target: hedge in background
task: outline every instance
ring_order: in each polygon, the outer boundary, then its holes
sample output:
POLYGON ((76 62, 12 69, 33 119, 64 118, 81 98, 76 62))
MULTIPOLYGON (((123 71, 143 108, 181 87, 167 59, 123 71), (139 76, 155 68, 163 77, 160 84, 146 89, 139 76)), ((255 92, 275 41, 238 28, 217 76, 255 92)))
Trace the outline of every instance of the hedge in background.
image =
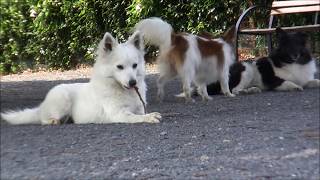
POLYGON ((0 12, 0 27, 1 25, 0 34, 0 73, 13 72, 18 72, 20 68, 29 61, 33 59, 33 55, 30 51, 29 44, 34 40, 32 20, 29 18, 30 12, 29 14, 30 7, 29 3, 25 0, 19 0, 12 1, 1 1, 0 12))
MULTIPOLYGON (((255 3, 256 4, 263 3, 268 5, 272 1, 258 1, 248 0, 244 1, 236 0, 231 1, 217 0, 182 0, 178 1, 150 0, 134 0, 130 1, 116 0, 104 1, 106 0, 12 0, 2 0, 0 12, 1 17, 0 21, 1 25, 0 34, 0 73, 6 73, 17 72, 23 68, 43 65, 47 68, 56 68, 68 69, 74 67, 78 64, 92 64, 96 45, 106 31, 110 32, 120 40, 127 38, 132 28, 137 22, 143 18, 154 16, 158 16, 168 21, 173 26, 176 31, 185 31, 195 33, 205 30, 215 34, 219 34, 230 26, 234 24, 244 9, 255 3)), ((263 16, 257 18, 263 22, 267 21, 263 16)))
POLYGON ((126 12, 127 8, 130 4, 124 1, 84 0, 63 1, 53 0, 30 1, 24 0, 5 0, 1 2, 1 20, 0 43, 0 70, 2 74, 13 72, 17 72, 23 68, 28 67, 33 67, 39 65, 44 65, 49 68, 56 68, 68 69, 74 67, 80 63, 93 63, 95 47, 98 40, 102 38, 104 32, 109 31, 121 39, 126 35, 127 25, 126 21, 127 17, 126 12), (34 18, 30 16, 33 11, 37 14, 34 18))

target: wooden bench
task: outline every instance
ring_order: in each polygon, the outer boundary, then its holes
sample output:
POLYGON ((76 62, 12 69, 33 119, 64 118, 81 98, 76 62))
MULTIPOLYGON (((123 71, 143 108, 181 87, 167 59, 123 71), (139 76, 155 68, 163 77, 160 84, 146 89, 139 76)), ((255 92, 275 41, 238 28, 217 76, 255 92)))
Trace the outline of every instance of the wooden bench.
POLYGON ((258 5, 252 6, 245 10, 239 18, 236 24, 236 60, 238 60, 238 44, 240 34, 253 35, 263 35, 267 36, 268 48, 268 53, 272 52, 272 34, 276 28, 273 28, 273 22, 276 16, 286 14, 294 13, 298 13, 315 12, 314 20, 314 24, 310 25, 305 25, 289 27, 280 27, 286 31, 318 31, 318 33, 320 29, 320 25, 318 21, 318 18, 320 10, 320 0, 291 0, 289 1, 274 1, 271 8, 265 7, 267 6, 262 6, 258 5), (251 13, 258 8, 266 9, 266 10, 270 11, 268 28, 262 29, 240 29, 241 24, 246 17, 251 13))

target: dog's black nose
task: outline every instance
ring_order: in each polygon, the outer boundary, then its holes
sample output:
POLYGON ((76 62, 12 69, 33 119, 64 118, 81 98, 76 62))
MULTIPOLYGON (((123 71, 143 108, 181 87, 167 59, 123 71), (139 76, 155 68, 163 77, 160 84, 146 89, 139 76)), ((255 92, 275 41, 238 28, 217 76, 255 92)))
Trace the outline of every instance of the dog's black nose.
POLYGON ((136 84, 137 83, 136 80, 131 79, 130 81, 129 79, 129 85, 130 87, 134 87, 136 84))

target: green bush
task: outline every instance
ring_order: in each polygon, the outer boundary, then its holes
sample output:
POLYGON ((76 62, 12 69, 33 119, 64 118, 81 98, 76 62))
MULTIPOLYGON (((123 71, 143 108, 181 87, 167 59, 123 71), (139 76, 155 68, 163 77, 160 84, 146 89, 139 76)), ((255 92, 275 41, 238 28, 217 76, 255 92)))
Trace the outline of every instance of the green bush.
MULTIPOLYGON (((173 26, 176 31, 185 31, 195 33, 206 30, 215 34, 219 34, 230 26, 234 24, 243 10, 253 3, 265 2, 265 1, 246 1, 235 0, 231 1, 215 0, 192 0, 176 1, 142 0, 122 1, 124 0, 68 0, 1 0, 0 23, 1 27, 0 34, 0 73, 15 73, 27 67, 32 68, 43 65, 48 68, 55 68, 68 69, 74 67, 79 64, 92 64, 94 58, 96 45, 106 31, 110 32, 121 41, 128 37, 131 32, 132 27, 140 20, 147 17, 156 16, 161 17, 169 22, 173 26), (38 16, 34 17, 30 16, 31 12, 36 12, 38 16)), ((266 1, 269 5, 272 1, 266 1)), ((259 17, 263 19, 266 17, 259 17)))
POLYGON ((30 7, 26 0, 19 0, 12 1, 1 1, 0 14, 1 29, 0 30, 0 73, 14 72, 15 73, 22 69, 27 63, 32 61, 34 55, 30 52, 28 47, 30 43, 34 38, 32 31, 32 19, 28 16, 30 15, 29 11, 30 7))
POLYGON ((206 31, 218 33, 232 25, 234 25, 239 16, 244 8, 248 7, 248 1, 243 1, 237 0, 233 1, 211 0, 197 0, 175 1, 142 0, 133 0, 133 3, 130 5, 128 13, 129 14, 128 23, 131 27, 140 20, 152 16, 156 16, 161 17, 171 23, 176 31, 185 31, 195 33, 202 31, 206 31))
POLYGON ((123 36, 121 29, 126 27, 126 17, 125 10, 127 6, 124 1, 99 1, 91 0, 65 1, 61 2, 55 1, 45 0, 38 4, 36 10, 39 14, 34 23, 35 27, 36 39, 33 44, 35 52, 44 52, 42 53, 36 53, 35 59, 37 63, 45 64, 51 67, 65 68, 65 69, 73 67, 77 64, 82 63, 92 63, 94 55, 95 46, 105 31, 109 31, 118 36, 119 38, 123 36))
POLYGON ((107 30, 122 40, 126 36, 127 22, 126 10, 129 5, 126 1, 83 0, 63 1, 51 0, 29 1, 20 1, 4 0, 1 4, 1 26, 0 43, 1 47, 0 64, 0 69, 1 73, 14 73, 26 67, 34 67, 40 65, 44 65, 48 68, 56 68, 68 69, 74 67, 78 64, 92 64, 94 57, 95 48, 98 41, 107 30), (30 17, 30 11, 35 11, 37 14, 36 18, 30 17))

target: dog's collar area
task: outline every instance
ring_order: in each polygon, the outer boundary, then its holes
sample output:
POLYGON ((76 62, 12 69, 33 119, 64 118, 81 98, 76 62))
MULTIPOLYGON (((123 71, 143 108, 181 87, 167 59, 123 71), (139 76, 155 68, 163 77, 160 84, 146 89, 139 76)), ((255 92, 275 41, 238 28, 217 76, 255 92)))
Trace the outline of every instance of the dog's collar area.
POLYGON ((145 115, 146 113, 146 107, 145 103, 142 98, 141 95, 138 90, 139 90, 137 86, 134 86, 134 88, 136 92, 139 97, 139 98, 143 105, 144 111, 145 115))

